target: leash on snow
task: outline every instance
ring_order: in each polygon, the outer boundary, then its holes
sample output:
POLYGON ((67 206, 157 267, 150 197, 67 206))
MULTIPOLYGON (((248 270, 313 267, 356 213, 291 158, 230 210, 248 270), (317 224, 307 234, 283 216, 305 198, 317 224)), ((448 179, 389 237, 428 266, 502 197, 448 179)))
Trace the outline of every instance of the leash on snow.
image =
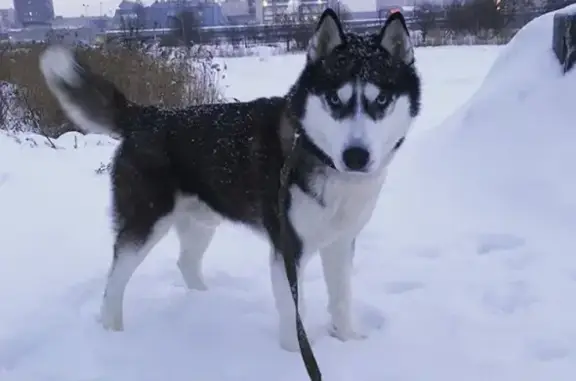
POLYGON ((280 228, 280 237, 286 274, 295 307, 295 317, 297 336, 301 356, 305 366, 306 370, 311 381, 321 381, 323 377, 321 373, 299 313, 298 292, 297 266, 295 254, 291 249, 291 245, 287 242, 288 230, 288 219, 286 207, 286 202, 290 188, 289 178, 292 171, 295 167, 301 145, 300 133, 295 131, 293 139, 292 146, 281 170, 280 177, 280 187, 278 197, 278 209, 280 228))

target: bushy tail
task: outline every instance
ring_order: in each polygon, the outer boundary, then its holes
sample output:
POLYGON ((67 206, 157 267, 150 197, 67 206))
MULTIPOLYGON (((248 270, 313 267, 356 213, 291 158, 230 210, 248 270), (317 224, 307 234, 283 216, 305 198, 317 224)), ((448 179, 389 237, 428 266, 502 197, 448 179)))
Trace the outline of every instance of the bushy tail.
POLYGON ((88 133, 104 133, 122 136, 126 134, 127 123, 122 123, 122 117, 127 110, 129 103, 123 93, 114 85, 102 77, 91 72, 89 68, 82 65, 77 61, 73 52, 61 46, 55 45, 46 49, 40 56, 40 68, 51 92, 57 99, 64 112, 70 120, 82 130, 88 133))

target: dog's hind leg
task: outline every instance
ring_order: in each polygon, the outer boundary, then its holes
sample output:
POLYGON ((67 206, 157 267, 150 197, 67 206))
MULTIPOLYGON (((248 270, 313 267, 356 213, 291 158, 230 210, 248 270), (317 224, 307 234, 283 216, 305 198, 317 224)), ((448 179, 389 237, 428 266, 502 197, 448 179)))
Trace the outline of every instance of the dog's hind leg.
POLYGON ((192 290, 207 290, 202 273, 202 259, 214 235, 216 229, 222 219, 205 204, 195 197, 181 197, 177 202, 175 212, 175 227, 180 243, 180 252, 177 264, 187 287, 192 290))
POLYGON ((114 204, 116 237, 113 260, 109 271, 101 308, 100 320, 104 328, 117 331, 123 330, 123 301, 127 284, 137 268, 157 243, 166 235, 174 221, 174 211, 175 193, 168 180, 160 177, 148 179, 145 174, 134 175, 134 169, 120 164, 116 168, 113 174, 114 192, 114 204))
POLYGON ((183 216, 176 220, 175 226, 180 242, 180 252, 177 264, 187 287, 192 290, 205 290, 207 289, 202 272, 202 259, 214 235, 216 226, 203 225, 192 218, 183 216))
POLYGON ((102 304, 100 317, 103 327, 110 330, 117 331, 123 330, 123 301, 126 288, 129 281, 137 268, 143 261, 152 249, 166 234, 170 228, 171 224, 171 216, 166 216, 155 224, 150 234, 142 240, 144 241, 127 239, 123 233, 119 233, 114 248, 114 254, 112 263, 109 270, 102 304))

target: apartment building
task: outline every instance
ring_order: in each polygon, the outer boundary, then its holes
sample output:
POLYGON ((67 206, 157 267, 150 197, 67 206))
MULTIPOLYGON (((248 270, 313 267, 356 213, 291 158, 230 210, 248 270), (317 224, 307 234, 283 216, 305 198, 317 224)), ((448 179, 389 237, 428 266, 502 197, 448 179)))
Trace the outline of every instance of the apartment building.
POLYGON ((55 16, 53 2, 52 0, 14 0, 14 8, 17 20, 23 27, 38 25, 50 25, 55 16))

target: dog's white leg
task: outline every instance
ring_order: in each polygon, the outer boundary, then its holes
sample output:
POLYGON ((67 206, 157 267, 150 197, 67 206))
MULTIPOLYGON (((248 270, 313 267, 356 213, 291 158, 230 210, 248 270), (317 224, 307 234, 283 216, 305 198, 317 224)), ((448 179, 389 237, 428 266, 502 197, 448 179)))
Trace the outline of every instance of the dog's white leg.
POLYGON ((351 305, 352 301, 351 288, 351 280, 354 250, 354 238, 342 238, 321 250, 320 249, 321 261, 328 294, 328 311, 331 317, 331 334, 335 337, 343 341, 354 339, 360 339, 364 337, 355 331, 353 327, 351 305))
POLYGON ((180 243, 180 255, 177 264, 188 288, 198 290, 207 290, 202 273, 202 262, 203 256, 209 245, 215 232, 217 225, 213 225, 203 224, 186 215, 180 217, 175 224, 176 231, 178 235, 180 243))
MULTIPOLYGON (((271 258, 271 276, 272 288, 276 306, 279 316, 279 339, 281 347, 288 351, 298 351, 299 347, 297 337, 295 318, 295 308, 293 299, 290 288, 288 283, 283 259, 281 255, 276 253, 272 249, 271 258)), ((305 262, 303 257, 298 268, 298 301, 300 315, 302 320, 305 313, 302 282, 300 274, 302 274, 303 266, 305 262)))
POLYGON ((122 239, 120 233, 114 248, 114 257, 109 271, 100 313, 100 321, 104 328, 115 331, 119 331, 123 330, 123 300, 127 284, 137 268, 156 244, 164 237, 170 228, 172 223, 171 216, 167 216, 158 221, 154 226, 151 232, 143 243, 133 242, 122 239))

